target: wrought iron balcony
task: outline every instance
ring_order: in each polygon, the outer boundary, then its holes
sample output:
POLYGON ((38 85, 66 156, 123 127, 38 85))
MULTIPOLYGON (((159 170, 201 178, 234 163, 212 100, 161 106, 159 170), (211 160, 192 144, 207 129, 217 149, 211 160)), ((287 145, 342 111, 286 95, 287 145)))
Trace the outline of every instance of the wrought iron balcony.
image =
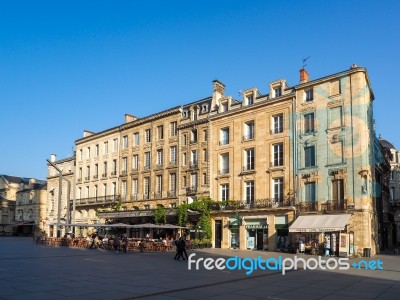
POLYGON ((102 196, 86 198, 76 199, 75 201, 75 205, 79 206, 94 205, 107 203, 111 203, 115 202, 120 201, 120 196, 118 195, 110 195, 106 196, 102 196))
POLYGON ((148 194, 144 194, 143 197, 144 200, 146 200, 150 199, 150 195, 148 194))
POLYGON ((156 192, 155 194, 155 198, 158 199, 162 198, 162 192, 156 192))
POLYGON ((131 197, 132 202, 133 201, 138 200, 138 194, 132 194, 131 197))
POLYGON ((176 191, 168 191, 168 197, 176 197, 176 191))
POLYGON ((343 199, 339 200, 330 200, 324 203, 321 203, 321 211, 327 211, 325 212, 335 211, 335 212, 339 211, 343 211, 347 210, 347 201, 346 199, 343 199))
POLYGON ((197 192, 197 186, 190 186, 192 187, 188 187, 186 188, 186 192, 189 196, 189 194, 196 194, 197 192))
POLYGON ((196 160, 195 162, 190 162, 190 169, 197 169, 198 168, 198 164, 196 160))

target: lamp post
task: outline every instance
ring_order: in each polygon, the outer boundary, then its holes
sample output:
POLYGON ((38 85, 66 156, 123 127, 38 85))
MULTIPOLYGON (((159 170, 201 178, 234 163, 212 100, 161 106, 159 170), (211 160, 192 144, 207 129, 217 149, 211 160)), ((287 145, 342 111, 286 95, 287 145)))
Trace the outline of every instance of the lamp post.
POLYGON ((47 158, 47 162, 56 169, 59 174, 59 187, 58 196, 57 217, 57 237, 61 237, 61 227, 60 223, 61 215, 61 206, 62 186, 62 181, 63 179, 68 182, 67 183, 67 213, 66 224, 70 224, 70 191, 71 185, 70 181, 63 177, 62 172, 62 170, 60 169, 54 164, 49 160, 47 158))

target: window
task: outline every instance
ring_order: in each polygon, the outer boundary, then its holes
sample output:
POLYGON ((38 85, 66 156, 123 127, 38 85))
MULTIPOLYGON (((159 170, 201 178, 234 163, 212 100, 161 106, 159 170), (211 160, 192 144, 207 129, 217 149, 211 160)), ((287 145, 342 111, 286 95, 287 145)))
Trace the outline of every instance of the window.
POLYGON ((207 141, 208 139, 208 131, 207 130, 203 130, 203 141, 207 141))
POLYGON ((283 166, 284 162, 283 157, 284 153, 283 152, 283 143, 281 143, 273 145, 273 166, 283 166))
POLYGON ((203 185, 207 185, 207 173, 203 173, 203 185))
POLYGON ((126 196, 127 181, 126 183, 126 181, 122 181, 121 188, 121 195, 123 200, 125 200, 126 196))
POLYGON ((197 189, 198 183, 198 177, 197 173, 193 173, 195 174, 191 174, 191 185, 193 189, 197 189))
POLYGON ((80 199, 82 198, 82 188, 80 187, 79 186, 78 191, 77 198, 80 199))
POLYGON ((189 118, 190 116, 190 112, 188 110, 184 110, 182 113, 182 118, 185 119, 189 118))
POLYGON ((312 88, 305 91, 305 100, 308 101, 312 101, 313 99, 313 90, 312 88))
POLYGON ((170 146, 170 163, 174 165, 176 164, 176 159, 177 155, 176 157, 177 153, 176 152, 177 148, 176 146, 172 146, 171 148, 170 146))
POLYGON ((139 144, 139 133, 134 133, 133 136, 133 146, 138 146, 139 144))
POLYGON ((129 145, 128 140, 128 136, 124 136, 123 139, 123 149, 127 149, 129 145))
POLYGON ((160 166, 164 165, 163 164, 163 150, 161 149, 159 150, 157 150, 157 164, 160 166))
POLYGON ((254 201, 254 181, 247 181, 249 182, 245 182, 245 194, 246 204, 252 204, 254 201))
POLYGON ((123 157, 122 160, 122 173, 125 174, 127 173, 128 166, 128 162, 127 157, 123 157))
POLYGON ((112 185, 112 196, 113 196, 117 195, 117 187, 116 182, 113 182, 112 185))
POLYGON ((113 149, 114 153, 116 151, 118 151, 118 139, 114 139, 113 142, 113 149))
POLYGON ((86 198, 89 198, 90 196, 90 191, 89 186, 86 186, 86 198))
POLYGON ((202 104, 202 106, 201 113, 205 113, 208 112, 208 104, 202 104))
POLYGON ((254 170, 254 160, 255 162, 254 155, 254 148, 250 148, 252 149, 246 149, 245 152, 245 164, 244 169, 245 171, 254 170))
POLYGON ((99 171, 98 164, 95 164, 95 169, 94 173, 95 171, 94 178, 97 179, 98 177, 99 172, 97 171, 99 171))
POLYGON ((314 132, 314 113, 309 113, 304 115, 304 133, 309 133, 314 132))
POLYGON ((277 178, 273 179, 274 187, 274 201, 277 202, 282 202, 283 200, 283 178, 279 177, 281 178, 277 178))
POLYGON ((277 134, 278 133, 282 133, 283 131, 283 114, 280 114, 273 117, 273 133, 277 134))
POLYGON ((208 154, 207 149, 203 149, 203 162, 207 162, 208 160, 208 154))
POLYGON ((150 178, 148 177, 144 177, 144 199, 149 199, 150 189, 150 178))
POLYGON ((191 165, 197 165, 198 160, 197 159, 197 152, 196 150, 192 150, 191 153, 191 165))
POLYGON ((341 93, 341 90, 340 81, 338 80, 331 82, 331 96, 337 95, 341 93))
POLYGON ((90 178, 90 166, 87 166, 87 170, 86 173, 87 175, 86 180, 89 180, 90 178))
POLYGON ((254 138, 254 121, 249 121, 251 122, 246 122, 244 125, 244 140, 249 140, 254 138))
POLYGON ((219 173, 222 175, 224 174, 228 174, 229 172, 229 153, 225 153, 220 155, 220 169, 219 173))
POLYGON ((132 192, 133 200, 137 200, 138 188, 138 179, 136 178, 132 180, 132 192))
POLYGON ((183 176, 183 187, 186 187, 187 185, 187 177, 185 176, 183 176))
POLYGON ((334 107, 330 109, 330 128, 342 127, 342 107, 340 106, 338 107, 334 107))
POLYGON ((145 169, 150 169, 151 165, 150 158, 150 152, 145 152, 145 162, 144 160, 145 165, 145 169))
POLYGON ((98 196, 98 187, 96 184, 94 187, 94 197, 97 198, 98 196))
POLYGON ((278 88, 274 88, 274 93, 275 97, 280 97, 282 94, 282 88, 280 87, 276 87, 278 88))
POLYGON ((103 184, 103 196, 107 196, 107 184, 105 184, 107 183, 103 184))
MULTIPOLYGON (((157 194, 161 194, 162 192, 162 175, 157 175, 156 178, 156 192, 157 194)), ((161 197, 161 195, 158 196, 161 197)))
POLYGON ((315 182, 305 183, 305 202, 316 202, 316 189, 315 182))
POLYGON ((79 151, 79 160, 82 160, 83 158, 83 151, 81 148, 79 151))
POLYGON ((229 127, 225 128, 224 128, 220 130, 220 145, 225 145, 229 144, 229 127))
POLYGON ((132 164, 132 171, 138 171, 139 166, 138 163, 139 165, 139 160, 138 155, 133 155, 132 164))
POLYGON ((172 136, 176 136, 177 134, 177 122, 172 122, 170 123, 171 127, 170 126, 171 130, 170 133, 171 135, 172 136))
POLYGON ((315 166, 315 146, 308 146, 304 148, 305 160, 305 167, 311 167, 315 166))
POLYGON ((188 154, 184 153, 182 155, 182 165, 186 166, 187 162, 187 155, 188 154))
POLYGON ((185 145, 186 147, 187 143, 187 136, 185 133, 183 136, 183 145, 185 145))
POLYGON ((390 201, 395 201, 395 189, 396 188, 392 187, 390 189, 390 201))
POLYGON ((108 142, 104 142, 104 154, 108 154, 108 142))
POLYGON ((221 187, 221 200, 224 201, 230 200, 229 199, 229 184, 222 184, 221 187))
POLYGON ((90 151, 90 147, 87 147, 87 159, 90 159, 91 154, 90 151))
POLYGON ((106 177, 107 175, 107 162, 104 162, 103 165, 103 177, 106 177))
POLYGON ((113 170, 111 175, 116 175, 117 171, 117 161, 115 158, 113 161, 113 167, 112 168, 113 170))
POLYGON ((150 129, 146 129, 145 132, 145 141, 146 143, 150 143, 151 141, 151 131, 150 129))
POLYGON ((394 171, 391 171, 390 175, 390 179, 392 180, 396 179, 394 177, 394 171))
POLYGON ((82 169, 80 166, 79 171, 78 181, 79 179, 82 180, 82 169))
POLYGON ((252 105, 254 102, 253 95, 249 95, 246 97, 247 101, 247 105, 252 105))
POLYGON ((99 156, 99 146, 100 145, 96 144, 95 149, 95 155, 98 156, 99 156))
POLYGON ((157 127, 158 140, 163 140, 164 138, 164 136, 163 125, 161 125, 157 127))
POLYGON ((170 192, 173 192, 174 197, 175 196, 176 186, 176 173, 171 173, 170 176, 170 192))
POLYGON ((337 180, 333 180, 332 183, 332 199, 335 204, 343 204, 344 200, 344 183, 343 179, 339 179, 337 180))
POLYGON ((225 102, 221 104, 221 112, 227 112, 228 110, 228 104, 229 103, 225 102))
POLYGON ((191 132, 191 143, 197 143, 198 138, 197 135, 197 129, 193 129, 191 132))

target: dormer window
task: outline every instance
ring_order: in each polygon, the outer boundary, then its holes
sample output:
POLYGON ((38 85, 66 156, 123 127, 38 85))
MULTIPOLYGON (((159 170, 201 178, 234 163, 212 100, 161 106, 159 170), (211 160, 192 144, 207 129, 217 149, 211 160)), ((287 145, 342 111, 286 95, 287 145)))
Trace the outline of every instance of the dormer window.
POLYGON ((247 103, 247 105, 250 105, 254 104, 254 100, 253 95, 249 95, 246 97, 247 103))
POLYGON ((208 104, 203 104, 201 109, 201 113, 207 113, 208 111, 208 104))
POLYGON ((308 103, 308 101, 312 101, 313 99, 313 90, 312 88, 305 91, 305 99, 308 103))
POLYGON ((182 118, 185 119, 189 118, 190 116, 190 112, 188 110, 184 110, 182 113, 182 118))
POLYGON ((228 111, 228 102, 225 102, 221 104, 221 112, 225 112, 228 111))
POLYGON ((282 94, 282 89, 279 85, 279 87, 274 88, 274 97, 280 97, 282 94))

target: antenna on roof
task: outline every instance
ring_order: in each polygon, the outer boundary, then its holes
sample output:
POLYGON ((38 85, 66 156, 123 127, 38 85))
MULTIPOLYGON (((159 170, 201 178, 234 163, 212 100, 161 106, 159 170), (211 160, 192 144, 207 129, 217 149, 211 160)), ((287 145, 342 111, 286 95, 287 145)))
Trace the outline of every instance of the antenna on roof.
POLYGON ((310 56, 306 58, 303 58, 303 68, 302 66, 303 70, 306 66, 307 65, 306 62, 310 57, 310 56))

